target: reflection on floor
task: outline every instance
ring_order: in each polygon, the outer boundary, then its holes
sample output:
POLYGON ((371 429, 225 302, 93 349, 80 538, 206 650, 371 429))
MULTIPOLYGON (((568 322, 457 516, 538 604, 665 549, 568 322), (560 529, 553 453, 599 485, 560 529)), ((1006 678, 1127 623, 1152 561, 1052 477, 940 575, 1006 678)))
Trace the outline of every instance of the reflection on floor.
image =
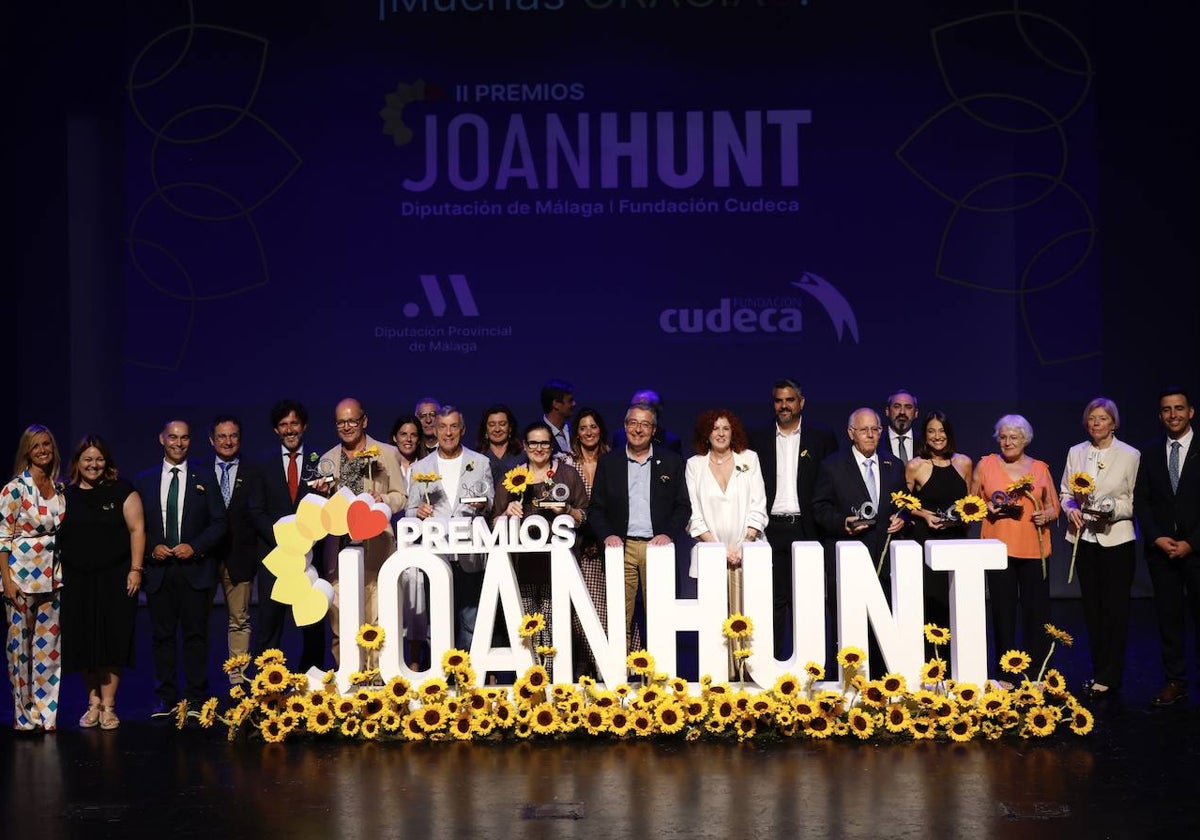
MULTIPOLYGON (((1194 701, 1160 712, 1147 703, 1160 686, 1157 642, 1150 601, 1136 602, 1127 689, 1122 700, 1097 709, 1097 730, 1089 737, 1062 736, 1048 741, 1009 743, 867 745, 820 742, 731 743, 571 742, 514 745, 293 743, 269 746, 227 745, 220 731, 177 731, 144 722, 151 700, 148 645, 141 643, 139 666, 122 684, 121 728, 113 732, 78 729, 74 723, 83 709, 83 689, 74 675, 64 682, 62 730, 50 736, 16 736, 11 731, 11 707, 2 711, 3 837, 105 835, 364 837, 395 836, 521 837, 771 837, 787 835, 859 837, 1107 837, 1196 836, 1200 825, 1200 718, 1194 701)), ((1077 646, 1055 662, 1074 686, 1088 674, 1078 601, 1056 601, 1055 622, 1076 636, 1077 646)), ((214 638, 222 638, 223 612, 213 613, 214 638)), ((220 686, 219 658, 213 657, 213 686, 220 686)), ((145 615, 139 615, 140 639, 148 638, 145 615)))

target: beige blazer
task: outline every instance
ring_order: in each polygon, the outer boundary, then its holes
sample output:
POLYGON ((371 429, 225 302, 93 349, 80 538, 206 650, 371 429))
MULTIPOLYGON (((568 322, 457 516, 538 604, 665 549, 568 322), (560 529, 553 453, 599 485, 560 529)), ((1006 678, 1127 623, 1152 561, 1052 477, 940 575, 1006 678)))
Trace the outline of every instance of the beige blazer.
MULTIPOLYGON (((377 492, 390 509, 393 517, 403 512, 407 501, 406 484, 395 447, 365 435, 361 448, 365 449, 376 445, 379 449, 379 455, 375 457, 371 470, 370 488, 364 483, 364 492, 377 492)), ((395 551, 395 537, 393 528, 389 528, 379 535, 364 542, 367 569, 376 569, 395 551)), ((322 455, 333 462, 333 478, 340 482, 341 445, 339 444, 322 455)), ((326 567, 329 574, 336 574, 336 539, 327 541, 333 550, 326 550, 326 567)))
MULTIPOLYGON (((1097 521, 1087 526, 1096 536, 1100 546, 1112 546, 1135 540, 1133 520, 1133 496, 1140 458, 1139 450, 1114 438, 1110 447, 1101 451, 1100 462, 1104 467, 1093 471, 1088 469, 1088 453, 1092 445, 1089 441, 1075 445, 1068 452, 1060 488, 1063 510, 1074 509, 1078 510, 1080 506, 1068 487, 1068 479, 1074 472, 1087 471, 1093 475, 1096 484, 1095 499, 1110 495, 1116 503, 1113 517, 1105 523, 1097 521)), ((1067 540, 1073 543, 1076 539, 1075 528, 1068 526, 1067 540)))

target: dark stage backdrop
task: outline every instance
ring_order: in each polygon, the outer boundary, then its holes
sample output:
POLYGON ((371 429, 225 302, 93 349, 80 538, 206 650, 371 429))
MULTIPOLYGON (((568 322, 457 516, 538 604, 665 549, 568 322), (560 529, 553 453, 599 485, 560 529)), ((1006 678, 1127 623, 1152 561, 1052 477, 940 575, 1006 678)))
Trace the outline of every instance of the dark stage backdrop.
MULTIPOLYGON (((1126 48, 1143 22, 1100 17, 1085 4, 1052 2, 865 3, 828 0, 396 0, 128 3, 124 12, 56 6, 28 15, 17 59, 27 64, 28 160, 49 162, 52 176, 18 169, 18 192, 40 212, 13 233, 24 283, 17 302, 46 300, 67 326, 62 346, 48 351, 68 382, 42 398, 27 390, 11 430, 45 417, 68 443, 89 428, 111 436, 127 468, 153 463, 160 422, 177 414, 193 421, 193 454, 210 456, 204 426, 217 410, 242 413, 250 452, 271 443, 266 411, 277 397, 298 396, 313 410, 312 443, 332 444, 332 404, 349 394, 365 401, 376 437, 425 393, 464 406, 472 431, 485 404, 508 401, 523 422, 538 418, 537 389, 550 376, 574 382, 579 403, 599 406, 614 423, 632 390, 655 386, 666 399, 665 423, 686 437, 699 409, 726 404, 752 425, 769 421, 770 381, 793 376, 809 395, 808 413, 842 429, 847 412, 904 386, 957 421, 961 449, 975 457, 991 449, 991 423, 1004 412, 1026 413, 1038 434, 1030 451, 1058 472, 1087 398, 1104 391, 1123 401, 1134 441, 1154 431, 1153 394, 1165 377, 1195 383, 1196 362, 1168 337, 1161 364, 1147 343, 1173 278, 1188 277, 1171 307, 1195 314, 1195 250, 1177 238, 1152 250, 1171 270, 1159 272, 1121 233, 1163 187, 1130 188, 1129 152, 1146 157, 1143 169, 1195 184, 1194 120, 1159 107, 1152 118, 1187 123, 1156 147, 1130 119, 1156 74, 1126 48)), ((1163 226, 1188 230, 1196 211, 1183 216, 1162 207, 1163 226)))

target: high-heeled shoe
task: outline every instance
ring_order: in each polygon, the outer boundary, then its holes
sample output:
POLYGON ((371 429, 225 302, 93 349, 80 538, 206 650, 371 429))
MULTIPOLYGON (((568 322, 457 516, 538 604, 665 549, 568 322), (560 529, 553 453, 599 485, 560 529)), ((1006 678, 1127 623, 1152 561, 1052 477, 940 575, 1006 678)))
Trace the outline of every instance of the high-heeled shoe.
POLYGON ((103 706, 97 704, 89 706, 79 720, 79 726, 82 728, 96 728, 100 723, 101 713, 103 706))
POLYGON ((100 721, 100 728, 107 730, 112 730, 119 727, 120 721, 115 712, 115 706, 101 706, 100 721))

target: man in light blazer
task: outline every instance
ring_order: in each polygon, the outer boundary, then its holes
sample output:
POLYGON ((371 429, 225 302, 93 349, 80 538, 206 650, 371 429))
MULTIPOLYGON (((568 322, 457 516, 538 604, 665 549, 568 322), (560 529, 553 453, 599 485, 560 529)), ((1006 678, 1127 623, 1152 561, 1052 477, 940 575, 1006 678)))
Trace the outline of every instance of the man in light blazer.
MULTIPOLYGON (((332 475, 326 480, 315 484, 314 489, 328 496, 343 486, 355 494, 368 493, 377 502, 385 502, 393 516, 403 511, 407 500, 405 483, 395 447, 366 435, 370 417, 356 398, 345 398, 335 406, 335 426, 340 444, 325 452, 321 459, 332 463, 332 475)), ((377 584, 380 567, 395 550, 394 530, 390 528, 364 542, 364 621, 372 624, 378 622, 377 584)), ((338 578, 337 553, 349 543, 349 537, 326 540, 326 577, 332 584, 335 596, 330 613, 333 657, 340 664, 340 590, 338 578)))
POLYGON ((1185 611, 1190 608, 1194 627, 1200 637, 1200 467, 1200 448, 1196 444, 1193 425, 1194 407, 1183 388, 1170 388, 1160 394, 1158 415, 1167 434, 1144 447, 1135 490, 1134 508, 1142 535, 1153 588, 1161 641, 1166 684, 1153 700, 1154 705, 1171 706, 1186 698, 1188 692, 1185 629, 1185 611))
MULTIPOLYGON (((834 665, 832 654, 836 652, 836 592, 835 547, 839 541, 856 540, 866 545, 873 561, 877 563, 889 534, 897 535, 907 524, 899 514, 892 512, 891 493, 906 490, 904 464, 879 445, 883 428, 879 415, 871 408, 860 408, 850 415, 847 432, 852 445, 848 452, 831 455, 822 462, 814 490, 813 515, 825 538, 826 570, 827 663, 831 670, 834 665), (850 512, 869 501, 875 502, 876 514, 872 522, 861 521, 850 512)), ((869 637, 870 670, 873 676, 884 673, 882 659, 872 631, 869 637)), ((885 596, 890 599, 890 565, 885 558, 881 574, 885 596)))
MULTIPOLYGON (((495 489, 489 461, 485 455, 463 447, 461 443, 465 425, 461 412, 451 404, 439 408, 436 423, 437 449, 411 465, 409 477, 409 497, 406 515, 424 519, 435 517, 445 520, 480 516, 491 510, 495 489), (438 475, 439 479, 433 482, 415 482, 414 476, 431 473, 438 475)), ((473 639, 486 558, 485 554, 455 554, 444 557, 451 563, 454 590, 453 595, 456 620, 456 646, 469 651, 473 639)))
POLYGON ((1118 408, 1112 400, 1098 396, 1085 406, 1083 420, 1089 439, 1069 449, 1060 485, 1060 499, 1069 524, 1066 540, 1075 545, 1073 562, 1078 575, 1092 665, 1093 680, 1084 686, 1094 700, 1115 696, 1122 686, 1136 555, 1136 534, 1133 523, 1134 491, 1141 456, 1138 450, 1115 438, 1120 424, 1118 408), (1079 472, 1091 476, 1095 487, 1089 498, 1075 495, 1069 478, 1079 472), (1084 510, 1097 508, 1107 498, 1113 506, 1107 517, 1086 514, 1084 510))
POLYGON ((639 403, 627 409, 624 424, 628 441, 625 448, 609 452, 597 463, 588 515, 593 532, 608 547, 622 547, 624 551, 626 635, 630 640, 637 592, 645 587, 646 549, 648 545, 664 545, 672 542, 684 531, 691 514, 684 464, 680 456, 665 447, 654 448, 652 441, 656 428, 657 416, 651 404, 639 403))
POLYGON ((152 629, 152 650, 158 701, 150 717, 162 719, 171 716, 180 699, 176 658, 177 632, 182 633, 185 686, 181 696, 196 709, 207 699, 208 614, 217 580, 216 562, 211 554, 226 531, 225 509, 212 471, 186 460, 191 441, 188 423, 173 419, 165 424, 158 438, 165 454, 160 465, 139 474, 134 483, 143 501, 145 516, 145 590, 152 629))
POLYGON ((839 448, 831 429, 811 419, 804 419, 805 398, 799 384, 792 379, 779 379, 772 386, 772 397, 775 422, 752 435, 751 445, 760 460, 769 517, 765 534, 772 549, 774 653, 779 658, 784 658, 788 649, 786 636, 790 633, 792 601, 791 547, 794 541, 818 540, 819 533, 812 515, 813 492, 820 463, 839 448))

